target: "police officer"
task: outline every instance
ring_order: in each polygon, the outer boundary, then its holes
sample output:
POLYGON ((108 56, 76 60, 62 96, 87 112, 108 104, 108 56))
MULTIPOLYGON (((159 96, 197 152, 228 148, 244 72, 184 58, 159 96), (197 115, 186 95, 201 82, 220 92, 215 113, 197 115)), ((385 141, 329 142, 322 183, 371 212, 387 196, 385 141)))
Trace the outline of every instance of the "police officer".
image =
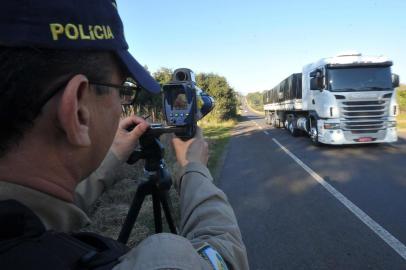
POLYGON ((130 76, 143 88, 153 93, 161 91, 159 85, 129 53, 115 1, 109 0, 14 0, 2 1, 0 11, 0 115, 1 123, 0 144, 0 269, 84 269, 100 267, 100 261, 108 261, 109 268, 126 269, 248 269, 246 253, 234 214, 223 192, 212 184, 212 178, 207 168, 207 145, 199 130, 194 138, 185 142, 176 138, 172 140, 178 162, 182 167, 181 177, 174 183, 180 195, 181 219, 180 236, 162 233, 151 236, 118 258, 112 257, 108 260, 94 256, 99 250, 81 255, 80 262, 73 262, 75 254, 82 254, 72 247, 80 246, 85 251, 88 245, 70 245, 73 240, 63 233, 76 231, 90 221, 85 211, 105 188, 113 184, 109 174, 116 166, 125 161, 148 125, 143 119, 133 116, 120 121, 121 105, 132 100, 137 89, 122 84, 130 76), (127 128, 134 125, 135 129, 128 133, 127 128), (96 263, 83 266, 88 260, 96 263))

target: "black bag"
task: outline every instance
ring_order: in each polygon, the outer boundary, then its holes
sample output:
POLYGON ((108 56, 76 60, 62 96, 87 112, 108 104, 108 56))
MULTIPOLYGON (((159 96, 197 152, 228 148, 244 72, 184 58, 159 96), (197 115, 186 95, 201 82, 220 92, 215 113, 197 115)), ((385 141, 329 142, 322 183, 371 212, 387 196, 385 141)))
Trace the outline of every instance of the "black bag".
POLYGON ((118 262, 119 257, 128 252, 129 248, 115 240, 92 233, 79 233, 70 235, 53 231, 47 231, 37 216, 28 208, 16 201, 12 200, 0 201, 0 270, 23 269, 53 269, 63 270, 72 269, 95 269, 99 270, 112 269, 118 262))

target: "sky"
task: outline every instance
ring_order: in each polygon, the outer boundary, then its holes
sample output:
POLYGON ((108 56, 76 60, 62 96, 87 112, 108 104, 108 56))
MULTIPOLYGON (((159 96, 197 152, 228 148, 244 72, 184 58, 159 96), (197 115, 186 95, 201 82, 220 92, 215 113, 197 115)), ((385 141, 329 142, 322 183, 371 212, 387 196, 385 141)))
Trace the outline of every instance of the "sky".
POLYGON ((149 71, 154 72, 162 67, 174 69, 185 66, 197 72, 211 72, 225 77, 231 86, 237 91, 245 94, 251 92, 270 89, 292 73, 300 72, 304 65, 322 58, 333 56, 345 51, 357 51, 365 55, 385 55, 395 62, 392 71, 400 76, 400 81, 406 83, 406 0, 340 0, 307 1, 293 0, 206 0, 202 1, 168 0, 117 0, 119 12, 124 24, 125 34, 131 52, 140 63, 147 66, 149 71))

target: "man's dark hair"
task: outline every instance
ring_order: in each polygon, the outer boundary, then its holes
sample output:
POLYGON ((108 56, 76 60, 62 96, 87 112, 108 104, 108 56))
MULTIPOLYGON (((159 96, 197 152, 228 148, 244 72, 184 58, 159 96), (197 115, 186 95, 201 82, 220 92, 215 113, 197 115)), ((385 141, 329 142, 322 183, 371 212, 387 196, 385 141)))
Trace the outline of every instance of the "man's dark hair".
POLYGON ((4 155, 12 145, 17 145, 22 138, 25 132, 32 126, 35 119, 41 112, 41 108, 46 100, 46 96, 57 86, 55 82, 64 78, 67 81, 76 74, 85 74, 90 80, 98 82, 104 82, 110 78, 115 60, 113 54, 106 52, 76 50, 62 50, 27 48, 15 48, 0 46, 0 122, 1 126, 0 139, 0 157, 4 155))

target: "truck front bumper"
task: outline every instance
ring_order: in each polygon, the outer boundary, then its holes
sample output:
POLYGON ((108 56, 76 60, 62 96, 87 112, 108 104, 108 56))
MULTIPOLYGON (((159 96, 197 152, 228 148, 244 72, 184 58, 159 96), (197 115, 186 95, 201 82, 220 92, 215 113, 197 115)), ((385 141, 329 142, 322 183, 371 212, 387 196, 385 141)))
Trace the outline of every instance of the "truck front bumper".
POLYGON ((319 142, 326 144, 338 145, 347 144, 354 144, 377 143, 389 143, 396 142, 398 138, 397 135, 396 127, 391 127, 393 128, 388 128, 384 130, 380 130, 375 133, 371 133, 355 134, 350 131, 346 131, 339 129, 330 130, 326 129, 320 130, 318 138, 319 142), (361 138, 370 138, 373 140, 363 142, 357 141, 361 138))

